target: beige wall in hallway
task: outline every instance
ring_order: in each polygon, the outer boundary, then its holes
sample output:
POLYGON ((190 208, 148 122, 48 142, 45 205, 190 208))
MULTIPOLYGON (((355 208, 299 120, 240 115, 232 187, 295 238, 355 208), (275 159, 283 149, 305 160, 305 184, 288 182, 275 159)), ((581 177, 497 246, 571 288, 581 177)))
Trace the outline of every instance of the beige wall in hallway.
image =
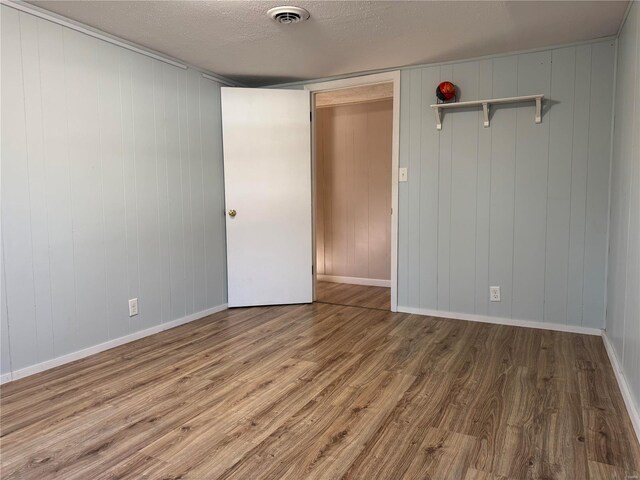
POLYGON ((317 181, 316 226, 317 264, 318 274, 389 280, 390 276, 390 225, 391 189, 392 99, 372 102, 319 108, 316 114, 316 177, 317 181))

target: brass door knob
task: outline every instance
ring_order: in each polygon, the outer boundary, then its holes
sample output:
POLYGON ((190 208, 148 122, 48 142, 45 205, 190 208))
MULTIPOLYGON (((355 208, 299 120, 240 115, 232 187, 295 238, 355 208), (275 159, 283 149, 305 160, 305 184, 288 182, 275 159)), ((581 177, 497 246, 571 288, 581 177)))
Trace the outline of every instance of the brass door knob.
POLYGON ((235 209, 230 209, 228 213, 231 218, 232 216, 232 218, 236 216, 236 212, 237 213, 235 209))

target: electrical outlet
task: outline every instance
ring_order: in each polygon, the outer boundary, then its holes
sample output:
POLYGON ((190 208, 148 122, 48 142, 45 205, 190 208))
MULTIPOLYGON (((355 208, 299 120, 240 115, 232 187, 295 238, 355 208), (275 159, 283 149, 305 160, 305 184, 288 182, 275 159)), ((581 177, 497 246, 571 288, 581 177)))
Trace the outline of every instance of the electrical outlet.
POLYGON ((490 301, 493 302, 499 302, 501 301, 500 294, 500 287, 498 286, 491 286, 490 289, 490 301))
POLYGON ((134 299, 130 299, 128 303, 129 307, 129 315, 130 317, 138 315, 138 300, 139 299, 135 298, 134 299))

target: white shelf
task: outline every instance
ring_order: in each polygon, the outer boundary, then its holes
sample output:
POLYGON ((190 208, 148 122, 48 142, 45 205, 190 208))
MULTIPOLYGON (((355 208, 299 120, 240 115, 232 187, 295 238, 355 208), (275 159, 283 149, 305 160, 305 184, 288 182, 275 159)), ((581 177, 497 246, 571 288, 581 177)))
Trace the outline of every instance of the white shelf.
POLYGON ((489 114, 489 106, 493 104, 502 104, 523 102, 530 101, 535 101, 535 115, 534 120, 536 124, 541 123, 541 115, 543 94, 532 95, 481 100, 473 101, 468 101, 452 103, 432 104, 431 106, 434 110, 436 118, 436 126, 437 130, 442 130, 442 110, 461 108, 467 108, 477 106, 482 106, 484 117, 484 127, 490 127, 489 114))

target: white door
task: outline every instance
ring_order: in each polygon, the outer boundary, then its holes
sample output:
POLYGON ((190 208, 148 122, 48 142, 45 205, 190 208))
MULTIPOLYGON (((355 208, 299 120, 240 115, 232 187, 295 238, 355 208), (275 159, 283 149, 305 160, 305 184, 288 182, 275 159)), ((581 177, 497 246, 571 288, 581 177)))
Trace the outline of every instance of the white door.
POLYGON ((312 301, 312 220, 310 130, 310 99, 308 91, 268 89, 222 88, 222 110, 226 219, 228 282, 228 303, 230 307, 279 304, 308 303, 312 301))

